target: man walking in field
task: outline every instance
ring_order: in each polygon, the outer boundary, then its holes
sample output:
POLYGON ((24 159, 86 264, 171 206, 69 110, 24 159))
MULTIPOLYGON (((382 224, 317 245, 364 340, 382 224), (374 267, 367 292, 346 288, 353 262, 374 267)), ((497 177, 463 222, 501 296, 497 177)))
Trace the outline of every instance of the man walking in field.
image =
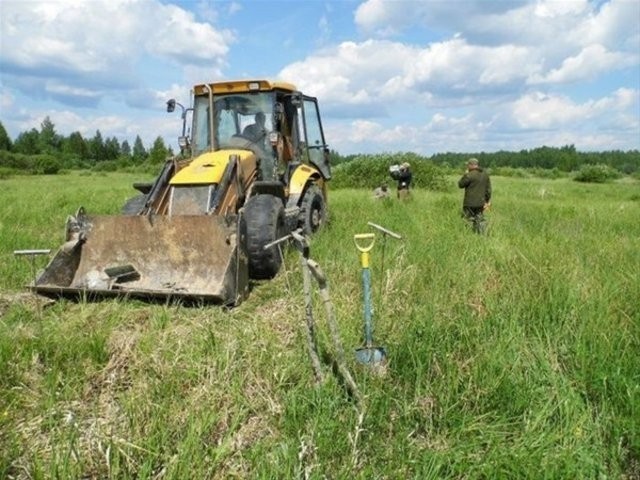
POLYGON ((479 234, 484 233, 486 226, 483 212, 489 208, 491 199, 491 182, 488 174, 480 167, 477 159, 471 157, 467 164, 467 169, 465 173, 458 182, 458 186, 465 189, 463 204, 463 214, 466 220, 471 223, 473 231, 479 234))

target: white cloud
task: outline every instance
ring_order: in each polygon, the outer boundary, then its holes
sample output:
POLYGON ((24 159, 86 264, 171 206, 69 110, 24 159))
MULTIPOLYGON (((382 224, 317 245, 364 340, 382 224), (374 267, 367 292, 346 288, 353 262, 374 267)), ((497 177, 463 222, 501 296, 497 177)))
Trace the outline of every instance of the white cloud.
POLYGON ((640 12, 640 2, 633 0, 611 0, 611 1, 603 3, 599 11, 593 11, 583 17, 567 34, 576 45, 583 45, 600 44, 611 50, 620 49, 629 52, 638 52, 640 48, 640 28, 639 24, 640 12))
POLYGON ((377 31, 378 34, 384 36, 397 34, 401 30, 407 27, 412 21, 412 17, 405 16, 403 11, 396 10, 390 5, 382 0, 367 0, 358 6, 355 13, 355 23, 366 31, 377 31))
POLYGON ((575 56, 581 49, 598 43, 611 51, 623 50, 630 54, 640 50, 640 29, 637 22, 640 17, 640 2, 632 0, 612 0, 603 3, 584 0, 561 1, 555 0, 531 0, 516 2, 489 2, 482 0, 470 0, 462 2, 411 2, 375 0, 368 0, 359 6, 355 14, 355 21, 363 30, 379 35, 397 34, 410 28, 419 28, 436 33, 445 31, 464 32, 464 38, 472 45, 519 45, 538 52, 538 58, 545 58, 551 67, 560 63, 568 56, 575 56))
POLYGON ((528 49, 511 45, 507 45, 496 47, 486 47, 470 45, 463 39, 455 38, 449 41, 433 44, 419 53, 414 61, 405 66, 406 76, 405 85, 427 84, 431 91, 463 90, 471 93, 483 89, 487 86, 493 87, 524 79, 539 68, 528 49))
POLYGON ((147 40, 145 44, 147 51, 151 53, 172 58, 180 63, 195 64, 206 62, 217 62, 228 53, 229 45, 233 40, 233 35, 228 31, 217 31, 210 24, 197 22, 193 14, 173 5, 164 5, 153 2, 153 8, 151 12, 145 12, 146 21, 145 23, 147 40))
POLYGON ((611 111, 613 113, 620 111, 636 109, 636 114, 639 106, 640 98, 640 90, 625 88, 621 88, 613 92, 612 96, 605 97, 597 101, 593 102, 594 106, 601 112, 607 112, 611 111))
POLYGON ((536 74, 540 68, 534 59, 531 51, 525 48, 510 45, 491 47, 469 45, 464 39, 456 38, 421 48, 384 40, 368 40, 361 43, 345 42, 332 49, 328 49, 286 67, 279 73, 279 77, 290 79, 304 91, 321 97, 325 103, 351 105, 380 104, 390 98, 420 103, 437 102, 436 96, 457 96, 455 102, 463 101, 465 97, 503 89, 507 91, 523 83, 530 76, 536 74))
POLYGON ((0 22, 2 52, 0 62, 6 81, 16 88, 27 89, 28 85, 21 84, 20 80, 45 77, 66 95, 58 97, 63 99, 77 91, 79 99, 104 95, 109 90, 136 87, 136 83, 144 81, 137 72, 141 59, 152 56, 181 65, 205 65, 221 68, 234 38, 229 31, 216 29, 210 24, 197 21, 194 14, 179 7, 154 0, 115 0, 27 2, 15 0, 3 0, 0 22))
POLYGON ((348 138, 350 142, 357 143, 366 142, 377 137, 379 135, 384 131, 384 127, 379 123, 366 120, 358 120, 351 123, 351 126, 348 138))
POLYGON ((361 119, 333 124, 325 130, 333 148, 343 152, 413 151, 424 154, 447 151, 469 152, 478 151, 514 150, 538 147, 542 145, 555 146, 574 144, 580 149, 628 149, 637 144, 637 136, 640 129, 640 121, 636 112, 640 99, 640 90, 621 88, 602 98, 598 98, 579 103, 566 96, 535 92, 524 95, 515 101, 504 105, 476 106, 468 111, 457 109, 438 110, 427 117, 422 110, 416 110, 413 119, 399 123, 386 119, 378 121, 361 119))
MULTIPOLYGON (((515 2, 488 2, 484 0, 472 0, 445 2, 367 0, 358 6, 355 12, 354 21, 363 31, 385 36, 398 35, 405 29, 415 26, 424 26, 440 30, 471 31, 478 20, 486 20, 492 17, 498 18, 503 17, 507 12, 525 7, 534 0, 515 2)), ((478 25, 479 31, 482 31, 482 25, 478 25)))
POLYGON ((640 2, 613 0, 600 4, 579 0, 568 2, 541 0, 525 2, 396 2, 369 0, 360 5, 355 13, 355 21, 362 30, 380 36, 398 35, 409 28, 433 28, 440 32, 453 30, 463 32, 420 45, 373 39, 360 42, 347 42, 315 54, 286 68, 281 72, 334 106, 342 105, 356 118, 365 118, 355 105, 379 105, 377 115, 381 121, 355 120, 350 124, 343 124, 337 135, 351 150, 369 143, 423 148, 425 144, 442 146, 481 145, 507 148, 516 143, 545 143, 545 137, 552 140, 590 138, 589 147, 608 136, 586 133, 594 129, 619 128, 629 133, 621 144, 637 145, 639 105, 637 90, 622 89, 603 98, 580 102, 573 99, 569 91, 557 90, 568 84, 598 79, 604 74, 635 67, 639 64, 640 2), (391 124, 383 119, 386 114, 402 108, 420 116, 434 108, 442 109, 418 130, 391 124), (459 111, 464 106, 473 111, 473 115, 459 111), (555 94, 544 90, 555 86, 555 94), (506 129, 512 132, 506 135, 498 133, 506 129), (538 91, 528 91, 534 85, 538 91))
POLYGON ((327 129, 327 133, 332 143, 338 146, 339 150, 366 152, 395 151, 413 151, 426 154, 438 151, 455 150, 465 150, 472 151, 482 142, 487 141, 486 136, 491 124, 480 121, 471 114, 465 114, 458 116, 449 116, 438 112, 423 121, 417 120, 412 123, 388 126, 383 123, 369 120, 356 120, 346 123, 342 123, 327 129))
POLYGON ((551 19, 568 15, 577 15, 581 14, 587 10, 588 4, 586 0, 559 1, 555 0, 538 0, 533 7, 536 16, 545 19, 551 19))
MULTIPOLYGON (((611 122, 614 117, 625 115, 625 111, 631 108, 637 107, 639 98, 639 90, 619 89, 610 96, 597 100, 592 100, 582 103, 576 103, 566 96, 546 94, 541 92, 533 92, 522 97, 513 103, 513 118, 520 127, 527 129, 546 129, 570 126, 583 125, 597 118, 602 122, 611 122)), ((637 123, 632 122, 626 125, 630 129, 637 128, 637 123)))
POLYGON ((601 73, 613 70, 632 66, 638 63, 639 55, 608 51, 601 45, 591 45, 581 50, 577 55, 571 57, 567 57, 559 68, 551 70, 544 76, 535 75, 531 78, 530 83, 564 83, 577 81, 592 78, 601 73))
POLYGON ((527 95, 514 102, 513 118, 522 128, 546 129, 556 125, 560 125, 584 118, 587 111, 585 108, 574 104, 571 100, 565 97, 552 96, 539 92, 534 92, 527 95))
POLYGON ((306 93, 323 98, 323 102, 348 105, 358 105, 378 102, 385 95, 385 91, 381 91, 381 86, 416 55, 414 49, 398 43, 370 40, 362 43, 344 42, 334 48, 323 50, 303 60, 289 65, 279 72, 278 77, 290 80, 306 93))

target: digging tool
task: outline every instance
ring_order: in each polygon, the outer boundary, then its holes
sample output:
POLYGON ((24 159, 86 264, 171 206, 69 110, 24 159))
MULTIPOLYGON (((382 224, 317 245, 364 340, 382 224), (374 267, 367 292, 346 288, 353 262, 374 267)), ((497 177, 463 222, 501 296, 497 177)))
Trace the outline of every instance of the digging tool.
POLYGON ((383 291, 383 285, 384 275, 383 277, 384 267, 385 251, 386 241, 387 235, 395 239, 400 240, 402 239, 402 236, 383 227, 379 225, 372 222, 368 222, 368 225, 374 228, 379 231, 383 234, 382 248, 381 257, 381 263, 380 286, 380 295, 383 291))
MULTIPOLYGON (((28 250, 16 250, 13 252, 15 256, 28 256, 30 260, 31 267, 31 271, 34 285, 37 278, 35 260, 36 256, 43 255, 49 255, 51 251, 50 249, 32 249, 28 250)), ((38 318, 41 319, 42 309, 41 304, 39 300, 37 300, 36 303, 38 318)))
POLYGON ((358 404, 362 405, 363 399, 358 387, 350 373, 346 365, 344 351, 340 336, 333 305, 330 299, 328 284, 326 276, 320 267, 318 263, 309 258, 306 262, 309 270, 319 286, 319 292, 324 305, 330 332, 333 340, 335 352, 337 369, 351 395, 355 398, 358 404))
POLYGON ((317 346, 315 322, 312 309, 311 286, 311 272, 307 264, 310 252, 309 245, 306 237, 302 234, 302 230, 298 230, 291 233, 300 252, 301 256, 300 260, 303 273, 303 289, 305 297, 305 311, 307 327, 307 339, 310 357, 314 371, 316 382, 321 383, 323 378, 317 346))
POLYGON ((29 250, 16 250, 13 252, 15 256, 28 256, 30 260, 31 266, 31 272, 35 283, 36 276, 35 257, 41 255, 46 255, 50 254, 51 250, 49 249, 31 249, 29 250))
POLYGON ((335 351, 335 364, 337 368, 337 372, 342 378, 348 390, 358 403, 362 403, 362 396, 355 382, 346 365, 343 345, 341 340, 334 310, 330 297, 327 278, 319 264, 310 258, 310 251, 308 239, 303 233, 303 229, 298 229, 268 244, 263 248, 270 248, 292 239, 301 255, 301 264, 303 272, 303 286, 305 298, 305 308, 307 328, 307 340, 309 352, 317 384, 321 383, 323 378, 318 351, 315 322, 312 309, 311 286, 311 278, 315 279, 318 284, 319 292, 325 311, 335 351))
POLYGON ((316 334, 316 326, 312 308, 311 285, 311 272, 307 264, 309 258, 310 252, 308 240, 302 233, 302 229, 298 229, 264 246, 267 249, 293 239, 294 244, 300 253, 300 258, 303 276, 303 290, 305 299, 306 333, 308 349, 316 383, 322 383, 323 376, 318 353, 316 334))
POLYGON ((375 242, 375 234, 370 233, 366 234, 358 234, 354 235, 354 242, 360 254, 362 270, 363 286, 364 308, 364 330, 365 344, 363 347, 356 349, 356 359, 359 363, 374 365, 384 362, 386 358, 386 353, 385 348, 373 345, 372 330, 371 286, 371 282, 369 265, 370 261, 370 254, 375 242))

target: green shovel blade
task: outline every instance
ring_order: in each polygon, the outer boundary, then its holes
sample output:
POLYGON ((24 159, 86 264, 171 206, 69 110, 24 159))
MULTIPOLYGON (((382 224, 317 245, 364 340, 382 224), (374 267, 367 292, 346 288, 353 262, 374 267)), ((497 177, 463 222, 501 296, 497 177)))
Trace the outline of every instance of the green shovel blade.
POLYGON ((381 363, 385 361, 387 356, 384 347, 363 347, 356 349, 356 359, 359 363, 366 364, 376 364, 381 363))

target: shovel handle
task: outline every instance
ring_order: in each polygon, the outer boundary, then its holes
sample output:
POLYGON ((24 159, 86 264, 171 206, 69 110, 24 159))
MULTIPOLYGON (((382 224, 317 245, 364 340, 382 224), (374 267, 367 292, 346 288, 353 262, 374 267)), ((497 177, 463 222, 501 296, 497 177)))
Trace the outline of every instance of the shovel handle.
POLYGON ((399 240, 402 239, 402 236, 398 234, 379 225, 372 222, 368 222, 368 225, 378 230, 384 234, 392 237, 399 240))
POLYGON ((51 250, 49 249, 31 249, 29 250, 15 250, 14 249, 13 254, 17 256, 21 256, 30 255, 28 256, 43 255, 50 254, 51 250))
POLYGON ((357 248, 361 253, 365 253, 370 251, 373 247, 375 242, 375 234, 371 233, 367 233, 363 234, 354 234, 354 242, 357 248))
POLYGON ((371 233, 365 234, 358 234, 354 235, 354 242, 357 248, 361 254, 360 256, 361 264, 363 268, 369 268, 369 253, 374 246, 375 238, 375 234, 371 233))

